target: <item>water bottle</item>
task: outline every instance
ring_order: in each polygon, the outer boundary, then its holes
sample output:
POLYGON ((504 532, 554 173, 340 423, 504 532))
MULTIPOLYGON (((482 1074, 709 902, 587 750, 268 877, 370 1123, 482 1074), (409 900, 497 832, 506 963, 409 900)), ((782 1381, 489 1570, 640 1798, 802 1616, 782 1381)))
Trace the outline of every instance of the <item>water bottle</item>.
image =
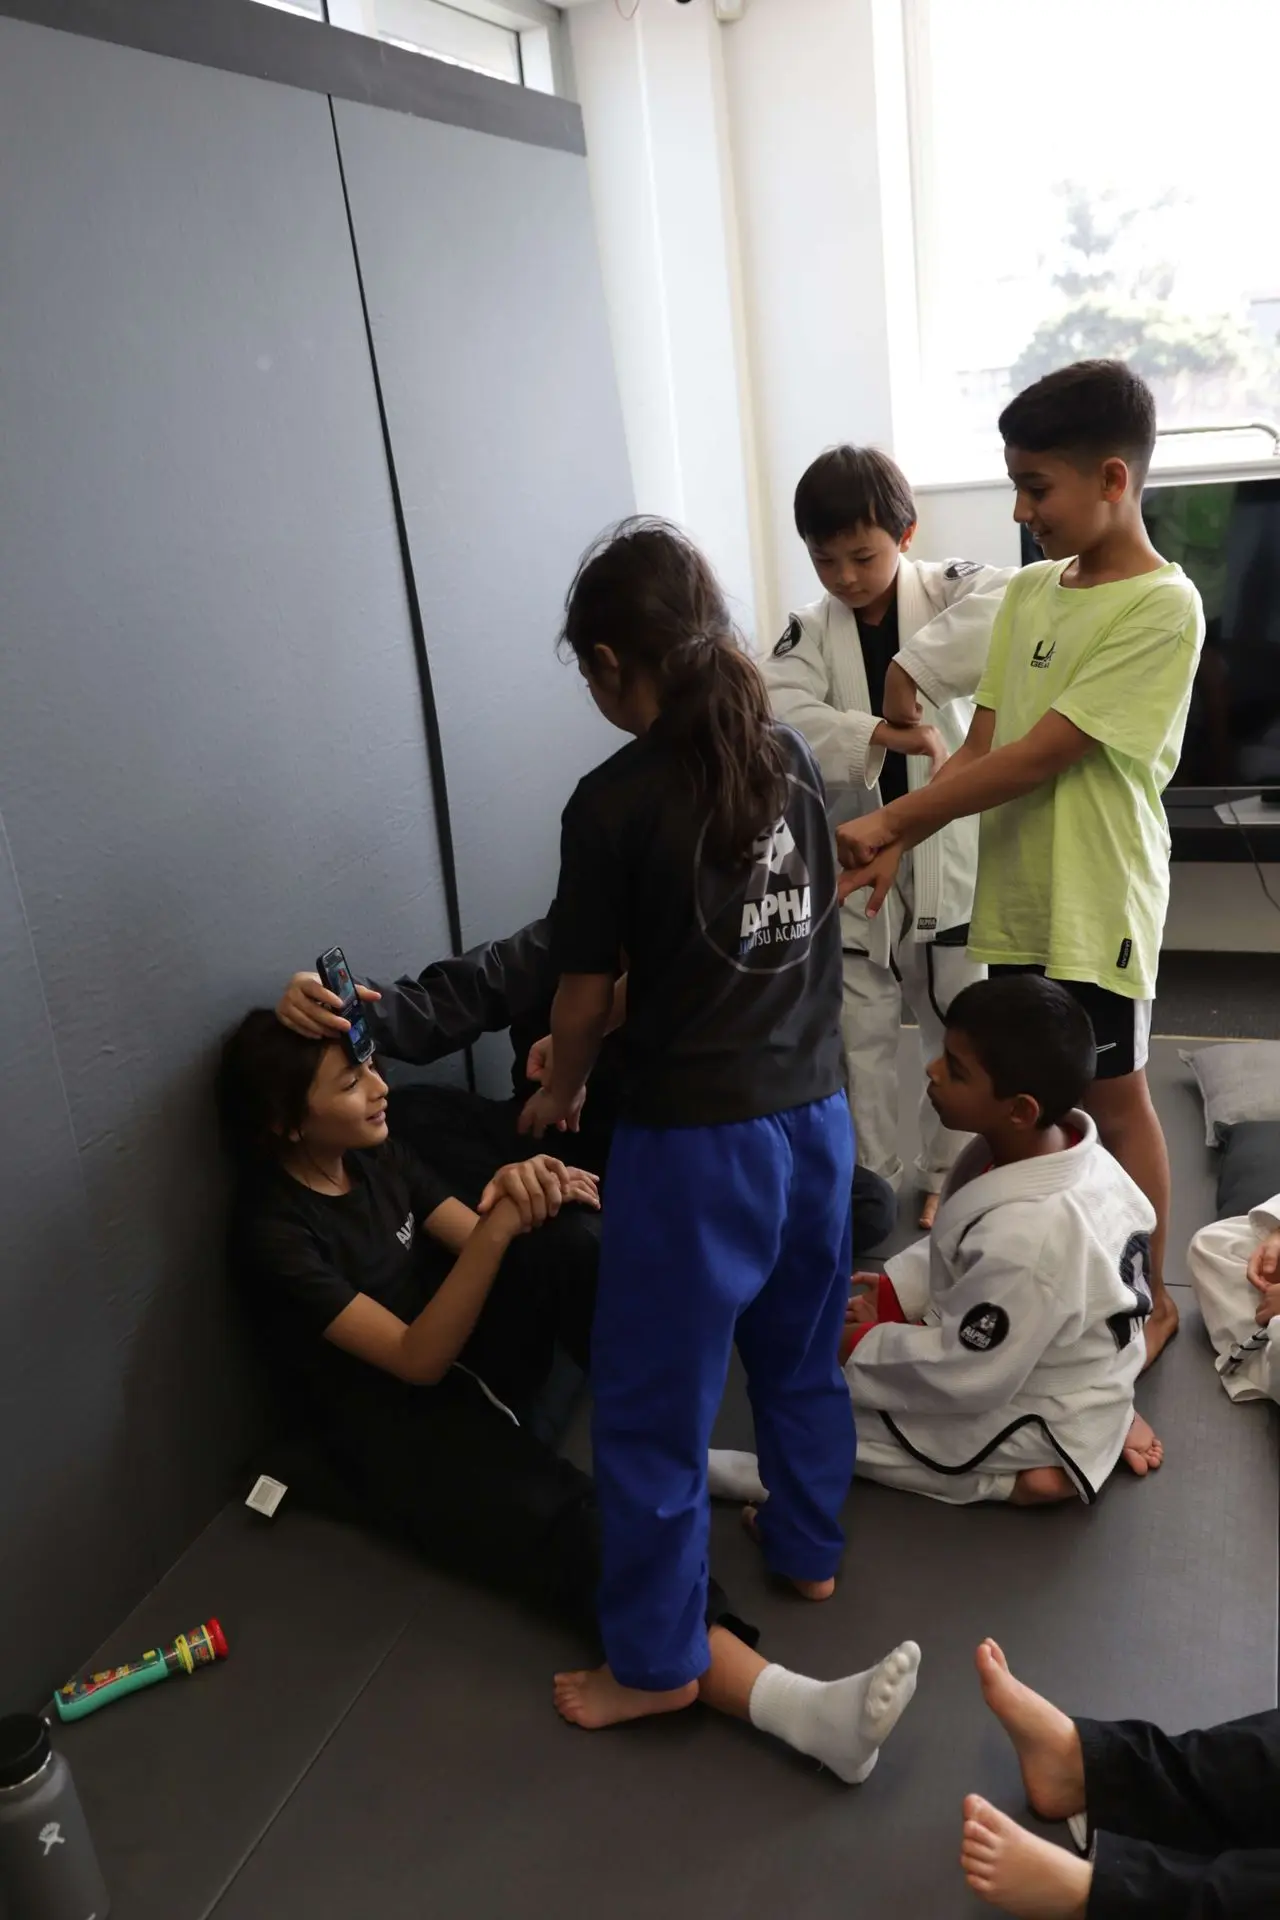
POLYGON ((21 1714, 0 1718, 0 1911, 7 1920, 107 1920, 109 1899, 66 1759, 53 1751, 45 1723, 37 1716, 21 1714))

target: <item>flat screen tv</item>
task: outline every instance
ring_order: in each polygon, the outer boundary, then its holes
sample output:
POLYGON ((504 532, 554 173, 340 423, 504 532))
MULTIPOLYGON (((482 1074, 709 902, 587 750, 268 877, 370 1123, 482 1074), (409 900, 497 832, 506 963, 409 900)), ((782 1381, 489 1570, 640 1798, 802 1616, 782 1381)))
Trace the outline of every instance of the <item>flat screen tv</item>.
MULTIPOLYGON (((1206 613, 1206 641, 1195 683, 1182 757, 1167 798, 1176 803, 1175 789, 1234 791, 1280 802, 1280 474, 1276 478, 1151 484, 1144 498, 1144 514, 1154 544, 1165 557, 1178 562, 1200 590, 1206 613)), ((1041 557, 1025 527, 1021 532, 1024 565, 1041 557)))

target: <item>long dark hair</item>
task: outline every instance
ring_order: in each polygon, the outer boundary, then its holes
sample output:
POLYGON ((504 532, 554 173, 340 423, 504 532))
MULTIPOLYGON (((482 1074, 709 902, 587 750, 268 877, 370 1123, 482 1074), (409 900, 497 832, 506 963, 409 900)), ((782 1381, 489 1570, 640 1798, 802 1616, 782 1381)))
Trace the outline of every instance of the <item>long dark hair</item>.
POLYGON ((243 1174, 262 1171, 277 1163, 290 1147, 290 1135, 301 1128, 307 1113, 311 1088, 328 1042, 303 1037, 284 1027, 271 1010, 255 1009, 246 1016, 223 1046, 217 1081, 218 1110, 225 1149, 234 1166, 243 1174))
POLYGON ((617 655, 624 684, 639 671, 652 677, 667 739, 690 776, 696 797, 709 810, 707 848, 719 864, 738 865, 748 860, 752 842, 782 816, 787 798, 787 763, 772 724, 766 687, 733 623, 723 593, 707 560, 684 534, 663 520, 638 517, 625 521, 599 538, 582 560, 567 596, 562 641, 589 673, 596 672, 595 648, 604 643, 617 655))

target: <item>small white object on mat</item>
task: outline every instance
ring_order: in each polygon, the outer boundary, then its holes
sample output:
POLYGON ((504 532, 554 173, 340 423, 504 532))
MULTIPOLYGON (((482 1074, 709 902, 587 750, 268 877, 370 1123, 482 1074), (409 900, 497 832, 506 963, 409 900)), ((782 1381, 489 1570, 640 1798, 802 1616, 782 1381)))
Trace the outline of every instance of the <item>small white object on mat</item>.
POLYGON ((248 1507, 268 1518, 273 1518, 287 1491, 287 1485, 267 1475, 259 1475, 245 1502, 248 1507))

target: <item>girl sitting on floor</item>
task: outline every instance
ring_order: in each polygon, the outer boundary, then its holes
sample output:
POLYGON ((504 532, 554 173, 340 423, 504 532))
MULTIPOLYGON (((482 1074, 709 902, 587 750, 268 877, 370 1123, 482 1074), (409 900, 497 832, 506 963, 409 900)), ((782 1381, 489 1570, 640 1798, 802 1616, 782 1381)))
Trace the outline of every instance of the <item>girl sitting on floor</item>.
MULTIPOLYGON (((289 1032, 269 1011, 248 1015, 225 1048, 220 1091, 227 1140, 238 1171, 232 1245, 251 1319, 358 1516, 418 1549, 432 1564, 535 1605, 595 1642, 600 1559, 598 1510, 592 1480, 535 1438, 520 1419, 544 1380, 556 1338, 586 1368, 595 1290, 594 1237, 564 1233, 576 1206, 598 1207, 596 1180, 545 1155, 500 1169, 473 1213, 428 1168, 387 1137, 387 1086, 373 1065, 353 1066, 342 1046, 289 1032)), ((754 1651, 755 1631, 735 1617, 714 1581, 705 1597, 711 1659, 698 1687, 701 1700, 775 1734, 851 1782, 863 1779, 914 1690, 918 1651, 908 1644, 868 1671, 825 1684, 770 1665, 754 1651)))

